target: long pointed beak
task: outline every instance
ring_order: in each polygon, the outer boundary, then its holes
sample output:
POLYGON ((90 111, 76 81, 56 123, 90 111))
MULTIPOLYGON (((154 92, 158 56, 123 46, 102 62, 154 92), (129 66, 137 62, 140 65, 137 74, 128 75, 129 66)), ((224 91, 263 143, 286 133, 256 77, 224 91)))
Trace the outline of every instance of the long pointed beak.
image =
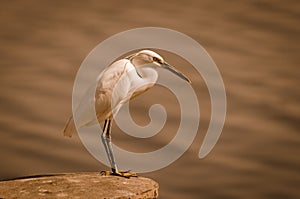
POLYGON ((191 82, 184 74, 180 72, 170 65, 168 63, 164 62, 163 64, 162 62, 162 67, 170 71, 182 79, 190 83, 191 85, 191 82))

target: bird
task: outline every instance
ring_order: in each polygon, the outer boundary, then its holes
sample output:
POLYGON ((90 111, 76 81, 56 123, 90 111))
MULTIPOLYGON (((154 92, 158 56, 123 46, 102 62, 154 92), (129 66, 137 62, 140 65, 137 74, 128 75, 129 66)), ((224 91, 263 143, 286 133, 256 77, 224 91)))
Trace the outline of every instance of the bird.
MULTIPOLYGON (((101 137, 111 167, 111 171, 105 172, 105 175, 115 175, 123 177, 127 177, 138 176, 134 173, 129 171, 119 171, 114 157, 111 142, 111 128, 113 120, 113 116, 118 112, 122 105, 145 92, 154 86, 158 78, 158 68, 166 69, 178 76, 180 78, 189 83, 191 82, 184 74, 166 62, 160 54, 148 49, 144 49, 114 62, 103 70, 98 77, 96 90, 93 101, 95 107, 97 122, 92 119, 96 117, 87 117, 77 126, 90 126, 99 123, 103 123, 103 131, 101 137)), ((67 122, 63 130, 63 135, 71 137, 76 131, 76 129, 73 117, 72 115, 67 122)))

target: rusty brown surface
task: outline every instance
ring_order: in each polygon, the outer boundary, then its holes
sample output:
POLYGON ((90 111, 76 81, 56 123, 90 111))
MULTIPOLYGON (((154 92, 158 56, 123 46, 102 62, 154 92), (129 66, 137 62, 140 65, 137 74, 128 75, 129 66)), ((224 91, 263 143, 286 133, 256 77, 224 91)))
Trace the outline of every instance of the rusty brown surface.
POLYGON ((0 182, 0 198, 108 198, 128 198, 133 199, 156 198, 158 197, 158 183, 148 178, 140 177, 134 177, 128 178, 113 176, 103 176, 99 173, 74 173, 58 175, 53 175, 36 177, 5 181, 0 182))

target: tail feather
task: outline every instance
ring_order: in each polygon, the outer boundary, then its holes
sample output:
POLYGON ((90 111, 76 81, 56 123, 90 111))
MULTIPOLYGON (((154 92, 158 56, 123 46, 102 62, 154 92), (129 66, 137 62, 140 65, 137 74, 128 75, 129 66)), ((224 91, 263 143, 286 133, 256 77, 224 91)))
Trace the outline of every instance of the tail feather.
POLYGON ((72 136, 76 131, 76 129, 74 121, 72 115, 67 122, 65 128, 64 126, 63 132, 64 136, 72 137, 72 136))

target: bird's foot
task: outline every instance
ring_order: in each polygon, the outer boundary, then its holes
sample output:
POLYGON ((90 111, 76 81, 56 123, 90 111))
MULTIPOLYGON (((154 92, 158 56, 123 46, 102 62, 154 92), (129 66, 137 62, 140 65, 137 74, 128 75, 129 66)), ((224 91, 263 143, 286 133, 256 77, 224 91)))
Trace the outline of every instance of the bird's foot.
POLYGON ((101 171, 101 175, 106 176, 116 176, 128 178, 133 177, 138 177, 136 173, 128 171, 101 171))

